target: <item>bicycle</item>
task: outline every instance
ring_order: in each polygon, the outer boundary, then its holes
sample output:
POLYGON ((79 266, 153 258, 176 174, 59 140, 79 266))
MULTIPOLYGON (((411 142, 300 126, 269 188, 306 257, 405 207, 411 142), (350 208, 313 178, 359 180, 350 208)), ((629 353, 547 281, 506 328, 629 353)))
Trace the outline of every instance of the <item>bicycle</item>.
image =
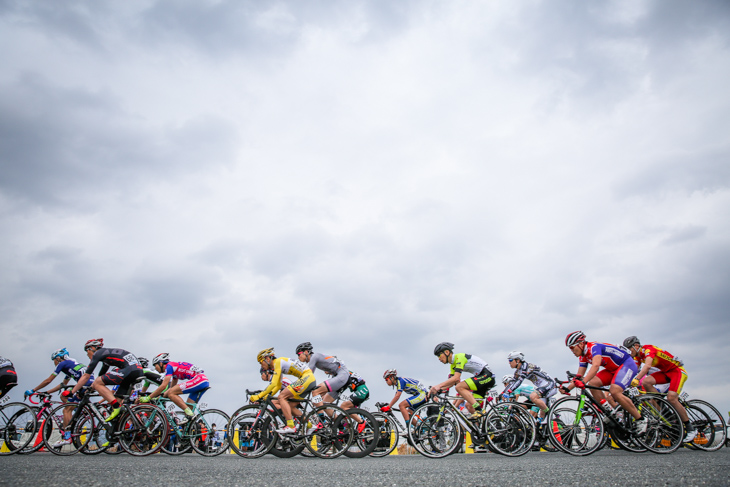
MULTIPOLYGON (((279 435, 276 431, 279 425, 285 424, 285 420, 280 410, 274 406, 271 395, 261 401, 241 407, 233 415, 229 424, 228 435, 233 450, 239 455, 245 458, 257 458, 266 454, 279 444, 285 447, 282 451, 302 453, 305 448, 310 454, 323 458, 335 458, 343 454, 350 446, 355 436, 353 425, 354 422, 345 411, 338 407, 330 404, 314 407, 314 402, 320 402, 322 397, 306 398, 292 401, 302 405, 302 413, 295 421, 296 432, 289 435, 279 435)), ((247 399, 255 393, 246 389, 247 399)))
MULTIPOLYGON (((355 422, 353 425, 354 431, 354 437, 351 446, 345 450, 344 455, 350 458, 362 458, 371 454, 377 448, 377 439, 378 423, 374 415, 365 409, 360 407, 352 407, 344 410, 355 422), (361 424, 357 423, 354 415, 358 415, 365 424, 360 430, 361 424)), ((332 404, 339 407, 340 401, 345 402, 351 399, 347 393, 338 397, 332 404)))
POLYGON ((169 440, 161 448, 163 452, 172 455, 179 455, 192 450, 201 455, 210 457, 219 455, 228 450, 228 424, 230 419, 226 413, 217 409, 207 409, 207 403, 188 403, 193 412, 193 417, 181 425, 175 413, 177 406, 168 398, 159 397, 154 399, 165 415, 170 429, 168 436, 169 440), (218 444, 218 434, 221 430, 227 432, 218 444))
POLYGON ((26 448, 33 439, 37 426, 37 419, 31 407, 21 402, 10 402, 10 396, 6 395, 0 402, 0 456, 8 455, 19 452, 26 448))
MULTIPOLYGON (((407 427, 402 424, 394 413, 392 409, 385 412, 376 411, 372 414, 377 421, 379 434, 375 449, 370 455, 374 457, 381 457, 389 455, 398 445, 400 438, 405 438, 410 442, 407 431, 407 427)), ((388 404, 386 403, 376 403, 375 407, 379 410, 388 404)))
POLYGON ((535 422, 531 415, 522 407, 510 402, 494 405, 489 397, 485 399, 478 410, 484 414, 475 420, 470 419, 450 401, 463 398, 447 396, 444 392, 437 395, 439 402, 430 401, 415 410, 408 424, 408 435, 416 450, 423 455, 432 458, 441 458, 455 452, 463 440, 464 431, 469 432, 475 445, 485 445, 492 451, 508 456, 522 456, 530 450, 535 440, 535 422))
POLYGON ((65 456, 72 455, 84 449, 93 438, 105 437, 107 441, 102 444, 102 449, 118 442, 126 452, 135 456, 145 456, 158 452, 167 438, 169 427, 164 413, 156 406, 147 404, 131 405, 127 400, 129 396, 123 396, 121 406, 123 410, 117 418, 110 422, 106 422, 104 414, 108 412, 107 407, 91 401, 91 397, 97 397, 97 394, 88 392, 82 395, 80 402, 75 404, 64 404, 54 409, 47 424, 51 424, 42 429, 42 436, 46 449, 55 454, 65 456), (74 408, 71 418, 67 426, 63 426, 63 410, 68 407, 74 408), (70 441, 66 442, 59 441, 67 432, 70 441))
POLYGON ((615 442, 623 449, 634 452, 651 451, 655 453, 671 453, 679 447, 684 436, 683 426, 678 414, 668 401, 659 397, 641 397, 636 388, 630 388, 624 391, 624 395, 629 397, 648 422, 647 431, 641 435, 633 432, 631 416, 620 407, 613 410, 597 401, 586 389, 607 391, 603 388, 590 386, 575 378, 575 374, 567 372, 569 380, 562 382, 556 378, 556 382, 563 385, 573 381, 580 394, 562 398, 556 401, 548 412, 549 437, 553 445, 562 451, 572 455, 581 456, 592 454, 604 445, 606 430, 615 442))

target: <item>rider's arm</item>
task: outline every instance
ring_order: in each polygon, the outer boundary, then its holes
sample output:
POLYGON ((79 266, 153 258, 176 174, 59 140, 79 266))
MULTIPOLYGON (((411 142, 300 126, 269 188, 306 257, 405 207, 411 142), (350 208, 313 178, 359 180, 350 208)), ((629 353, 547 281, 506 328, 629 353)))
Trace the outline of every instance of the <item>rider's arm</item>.
POLYGON ((67 386, 69 381, 69 378, 67 377, 58 385, 48 390, 47 392, 51 394, 56 392, 62 388, 63 387, 67 386))
POLYGON ((83 385, 87 383, 91 376, 91 372, 90 374, 88 367, 87 372, 82 375, 79 380, 76 384, 71 391, 71 394, 74 394, 80 390, 83 386, 83 385))
POLYGON ((388 408, 392 408, 393 406, 398 400, 401 396, 402 395, 402 391, 400 390, 398 390, 395 394, 393 398, 389 403, 387 406, 388 408))
POLYGON ((261 398, 264 398, 271 394, 278 392, 281 388, 282 375, 281 366, 281 360, 276 358, 273 362, 274 366, 274 372, 270 384, 262 392, 257 395, 253 396, 251 399, 255 401, 261 398))
POLYGON ((56 376, 55 372, 54 372, 46 379, 42 381, 39 385, 32 389, 33 391, 37 391, 47 386, 54 380, 56 376))
POLYGON ((648 374, 653 362, 653 358, 651 357, 647 357, 645 361, 642 365, 641 368, 635 378, 635 380, 639 380, 640 381, 644 376, 648 374))
MULTIPOLYGON (((601 355, 595 355, 592 359, 590 368, 583 378, 583 383, 587 383, 595 377, 600 369, 601 365, 602 357, 601 355)), ((580 370, 579 373, 580 375, 580 370)))
POLYGON ((151 393, 149 394, 148 399, 152 399, 162 394, 166 389, 168 385, 172 379, 172 375, 165 375, 163 379, 161 384, 151 393))
POLYGON ((429 394, 433 395, 437 393, 442 389, 447 389, 457 384, 461 381, 461 372, 455 372, 453 376, 445 381, 437 385, 432 387, 429 394))
MULTIPOLYGON (((576 375, 579 376, 583 376, 586 370, 586 367, 584 366, 580 366, 578 370, 576 375)), ((569 391, 572 390, 575 386, 573 382, 572 381, 567 385, 566 389, 569 391)))

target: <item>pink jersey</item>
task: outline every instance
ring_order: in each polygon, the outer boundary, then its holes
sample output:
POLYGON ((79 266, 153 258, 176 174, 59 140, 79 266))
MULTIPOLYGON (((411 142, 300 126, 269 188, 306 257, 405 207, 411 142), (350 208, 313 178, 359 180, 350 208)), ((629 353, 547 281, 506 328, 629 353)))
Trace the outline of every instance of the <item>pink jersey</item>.
POLYGON ((168 362, 167 365, 165 375, 170 376, 175 379, 189 380, 199 374, 202 374, 204 371, 198 367, 190 363, 184 362, 168 362))

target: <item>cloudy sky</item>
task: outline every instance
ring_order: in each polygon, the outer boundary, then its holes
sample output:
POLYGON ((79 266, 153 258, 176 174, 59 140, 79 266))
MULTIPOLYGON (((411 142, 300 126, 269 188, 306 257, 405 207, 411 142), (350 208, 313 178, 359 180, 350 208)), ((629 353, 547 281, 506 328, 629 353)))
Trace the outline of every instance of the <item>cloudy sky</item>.
POLYGON ((488 1, 196 1, 36 2, 0 1, 0 297, 0 354, 14 360, 21 380, 15 398, 51 373, 50 352, 65 345, 81 360, 85 340, 96 337, 147 358, 163 351, 203 367, 213 383, 207 401, 230 412, 243 403, 243 389, 261 387, 255 353, 269 345, 288 356, 302 340, 338 357, 370 382, 373 403, 392 396, 380 377, 387 366, 433 385, 449 372, 431 353, 436 342, 447 341, 488 361, 499 378, 509 371, 505 355, 515 348, 555 376, 578 365, 563 343, 566 334, 580 328, 592 339, 617 344, 630 334, 682 356, 690 375, 686 390, 730 411, 730 380, 723 374, 730 336, 730 7, 725 1, 488 1))

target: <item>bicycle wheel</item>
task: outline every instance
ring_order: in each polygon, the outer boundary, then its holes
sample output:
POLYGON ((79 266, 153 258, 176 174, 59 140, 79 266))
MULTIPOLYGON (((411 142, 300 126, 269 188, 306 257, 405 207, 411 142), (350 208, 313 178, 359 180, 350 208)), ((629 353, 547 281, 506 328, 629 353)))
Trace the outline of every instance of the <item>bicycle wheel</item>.
POLYGON ((585 456, 594 453, 602 444, 604 432, 604 425, 600 413, 592 404, 583 401, 578 397, 566 397, 555 402, 548 413, 547 424, 548 428, 547 432, 549 439, 555 447, 564 452, 576 456, 585 456))
POLYGON ((377 440, 375 449, 370 454, 370 456, 377 457, 381 457, 389 455, 398 445, 399 435, 397 424, 395 420, 386 414, 377 412, 373 414, 377 422, 378 439, 377 440))
POLYGON ((42 427, 44 419, 48 416, 49 412, 47 409, 41 414, 39 406, 30 406, 34 416, 36 417, 36 430, 33 434, 33 438, 27 446, 21 450, 17 451, 18 454, 28 454, 33 453, 41 449, 43 445, 40 428, 42 427))
POLYGON ((228 450, 228 437, 227 432, 230 419, 227 414, 220 410, 214 409, 208 409, 196 415, 191 421, 191 423, 187 428, 187 433, 192 447, 198 454, 209 457, 216 456, 228 450))
MULTIPOLYGON (((303 438, 290 435, 282 435, 276 434, 271 438, 274 443, 268 453, 280 458, 290 458, 299 454, 305 451, 305 447, 303 438)), ((267 429, 272 422, 271 429, 275 430, 284 426, 285 424, 282 417, 271 415, 265 421, 264 429, 267 429)), ((299 419, 294 416, 295 428, 299 431, 299 419)), ((264 438, 264 441, 269 441, 269 438, 264 438)))
POLYGON ((16 402, 7 404, 0 409, 0 455, 7 455, 19 452, 27 447, 36 436, 37 420, 36 415, 31 407, 23 403, 16 402))
POLYGON ((51 411, 50 417, 42 431, 42 438, 46 449, 57 455, 66 456, 72 455, 76 453, 87 444, 91 437, 85 429, 74 432, 75 423, 77 419, 91 414, 88 410, 78 411, 78 405, 63 404, 59 406, 51 411), (63 413, 66 408, 72 408, 72 419, 70 424, 66 427, 63 426, 63 413))
POLYGON ((530 451, 535 440, 536 430, 534 419, 524 408, 517 404, 508 402, 495 406, 480 423, 480 428, 495 451, 506 456, 520 456, 530 451))
POLYGON ((677 411, 666 399, 656 396, 647 395, 634 398, 634 402, 637 408, 648 421, 647 432, 636 436, 637 442, 653 453, 664 454, 674 452, 681 446, 684 435, 683 424, 677 411))
MULTIPOLYGON (((703 400, 694 399, 687 402, 687 404, 700 409, 711 419, 711 428, 714 433, 712 441, 700 448, 705 451, 716 451, 725 445, 728 437, 727 425, 723 417, 717 409, 711 404, 703 400)), ((696 442, 692 441, 694 445, 699 446, 696 442)))
POLYGON ((631 415, 622 408, 618 408, 611 417, 604 418, 605 427, 612 441, 611 446, 615 443, 619 449, 635 453, 643 453, 648 451, 631 432, 633 419, 631 415))
POLYGON ((427 415, 434 404, 427 404, 418 408, 413 414, 408 424, 408 436, 413 447, 422 455, 431 458, 442 458, 455 452, 463 438, 463 431, 457 419, 446 409, 437 406, 434 415, 427 415))
POLYGON ((696 450, 705 450, 705 448, 714 444, 714 438, 715 432, 712 420, 706 412, 700 408, 689 404, 685 404, 685 409, 688 415, 690 422, 695 429, 697 433, 693 441, 684 443, 686 447, 696 450))
POLYGON ((321 458, 336 458, 344 453, 354 441, 356 422, 348 416, 346 412, 334 405, 323 405, 312 410, 300 426, 300 430, 308 429, 304 434, 304 440, 305 448, 315 455, 321 458), (312 425, 311 431, 309 431, 308 423, 312 425))
POLYGON ((344 452, 344 455, 350 458, 361 458, 369 455, 374 451, 377 446, 379 428, 377 421, 371 412, 358 408, 351 408, 346 411, 351 417, 358 414, 365 424, 362 431, 358 431, 360 424, 356 423, 353 425, 355 429, 353 442, 349 449, 344 452))
POLYGON ((275 421, 270 418, 270 413, 262 409, 260 405, 252 404, 243 407, 236 411, 229 422, 228 431, 229 444, 236 454, 245 458, 258 458, 266 454, 276 442, 275 421))
POLYGON ((150 404, 139 404, 130 407, 128 411, 124 412, 119 420, 115 433, 119 439, 119 443, 126 452, 134 456, 146 456, 158 452, 167 441, 169 430, 169 424, 165 413, 157 406, 150 404))

